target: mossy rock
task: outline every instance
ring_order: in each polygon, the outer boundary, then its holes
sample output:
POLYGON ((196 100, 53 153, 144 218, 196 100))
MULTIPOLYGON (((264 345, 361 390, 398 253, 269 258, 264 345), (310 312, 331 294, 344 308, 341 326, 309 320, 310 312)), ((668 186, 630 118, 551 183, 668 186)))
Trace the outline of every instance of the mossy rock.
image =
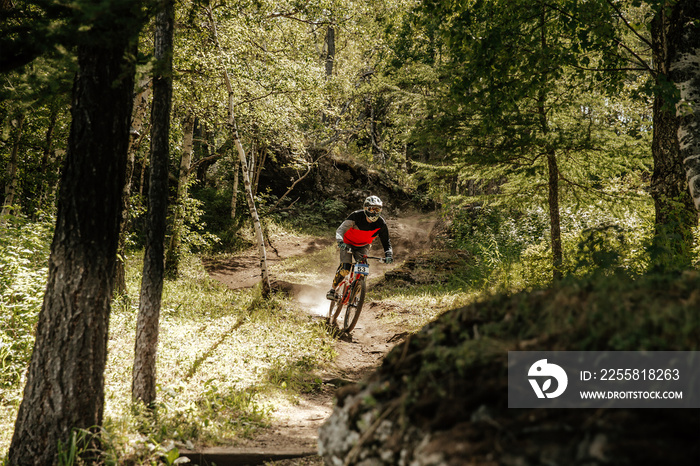
POLYGON ((636 279, 620 276, 601 276, 584 280, 566 281, 546 289, 511 295, 499 295, 447 313, 398 345, 386 357, 381 367, 361 384, 344 387, 338 394, 334 413, 320 431, 320 450, 327 464, 337 464, 342 459, 350 464, 378 465, 383 464, 455 464, 522 465, 561 464, 696 465, 700 454, 700 417, 697 410, 619 409, 509 409, 507 399, 507 350, 699 350, 700 341, 700 276, 694 271, 678 276, 648 276, 636 279))

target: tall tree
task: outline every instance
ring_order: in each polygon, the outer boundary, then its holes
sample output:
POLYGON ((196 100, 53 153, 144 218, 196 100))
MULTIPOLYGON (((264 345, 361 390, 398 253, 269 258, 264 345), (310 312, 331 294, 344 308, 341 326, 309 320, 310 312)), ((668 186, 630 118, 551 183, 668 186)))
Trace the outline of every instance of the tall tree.
MULTIPOLYGON (((249 209, 252 218, 259 250, 260 263, 262 283, 262 293, 264 297, 268 296, 271 290, 270 281, 267 266, 267 260, 263 233, 255 202, 245 151, 241 142, 235 117, 233 86, 228 71, 225 67, 222 74, 228 93, 228 117, 227 126, 238 152, 249 209)), ((213 40, 218 51, 222 53, 222 49, 219 39, 217 25, 212 8, 208 5, 207 10, 213 35, 213 40)))
POLYGON ((138 81, 131 124, 126 173, 126 179, 122 193, 122 217, 118 248, 118 257, 115 275, 115 294, 122 295, 127 294, 126 275, 126 246, 128 234, 131 196, 131 192, 136 153, 143 137, 145 118, 152 87, 152 81, 150 77, 143 77, 138 81))
POLYGON ((698 20, 700 16, 700 3, 693 0, 679 0, 676 6, 678 10, 678 21, 682 27, 671 63, 670 68, 671 78, 678 88, 680 99, 676 106, 679 119, 678 135, 680 156, 685 168, 690 192, 696 209, 700 211, 700 24, 698 20))
POLYGON ((671 69, 672 63, 677 60, 678 53, 677 49, 683 39, 684 31, 689 30, 688 17, 683 17, 687 12, 687 5, 680 1, 674 2, 663 2, 657 6, 657 11, 651 23, 651 36, 653 72, 657 89, 654 96, 653 113, 653 132, 652 153, 654 161, 654 168, 651 183, 651 192, 655 206, 655 231, 652 250, 653 263, 656 268, 688 268, 691 262, 693 238, 693 229, 697 224, 697 215, 688 191, 678 137, 680 118, 676 113, 675 103, 677 99, 671 69))
POLYGON ((188 192, 189 177, 192 163, 193 145, 193 139, 196 119, 194 114, 190 111, 188 111, 184 121, 183 130, 184 131, 183 140, 182 152, 180 160, 179 173, 176 192, 175 204, 170 241, 167 251, 165 269, 168 276, 173 277, 177 276, 181 253, 181 230, 184 223, 184 214, 185 204, 188 192))
POLYGON ((153 85, 153 98, 151 124, 151 151, 146 245, 136 332, 135 353, 132 382, 132 399, 141 401, 147 406, 153 405, 156 398, 156 361, 159 321, 164 274, 164 247, 168 199, 168 175, 170 118, 172 95, 172 59, 174 20, 174 0, 161 0, 157 14, 154 45, 157 62, 153 85))
POLYGON ((423 44, 422 61, 437 68, 443 88, 436 99, 429 103, 429 116, 422 124, 426 131, 439 137, 441 141, 431 140, 431 144, 442 147, 454 160, 489 167, 501 167, 498 175, 509 183, 501 191, 521 200, 525 197, 543 199, 549 210, 552 277, 556 279, 562 276, 563 258, 561 236, 560 203, 562 183, 569 193, 587 183, 586 176, 575 173, 582 159, 594 156, 600 134, 591 131, 596 119, 586 113, 594 106, 585 94, 594 92, 595 88, 591 81, 576 74, 573 67, 582 58, 571 44, 575 39, 566 24, 567 16, 557 4, 546 1, 493 0, 462 6, 435 1, 424 2, 419 8, 419 26, 428 30, 433 40, 423 44))
POLYGON ((18 153, 20 148, 22 137, 25 118, 24 113, 20 113, 14 121, 15 131, 15 136, 12 145, 11 154, 8 166, 8 180, 5 189, 2 208, 0 212, 0 227, 4 226, 9 215, 14 205, 18 182, 18 153))
POLYGON ((74 82, 72 105, 72 119, 67 156, 61 183, 56 227, 51 249, 47 287, 37 327, 35 344, 8 457, 11 465, 37 465, 56 464, 58 444, 68 444, 73 428, 89 429, 102 424, 104 397, 104 373, 107 351, 108 329, 121 206, 120 197, 124 180, 132 103, 136 41, 142 22, 139 1, 105 1, 98 6, 90 2, 76 2, 74 13, 85 26, 75 33, 80 43, 77 51, 79 69, 74 82))

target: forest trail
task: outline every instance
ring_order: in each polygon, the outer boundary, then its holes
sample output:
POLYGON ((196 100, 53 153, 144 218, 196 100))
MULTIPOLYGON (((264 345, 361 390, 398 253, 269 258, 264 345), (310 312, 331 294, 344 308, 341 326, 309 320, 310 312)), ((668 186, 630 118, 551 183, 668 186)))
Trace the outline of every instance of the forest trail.
MULTIPOLYGON (((286 407, 274 413, 271 427, 252 439, 242 441, 234 447, 207 448, 200 453, 204 456, 187 455, 196 463, 214 462, 218 465, 229 464, 262 464, 267 461, 278 461, 273 464, 321 464, 320 458, 316 457, 318 429, 331 414, 335 392, 345 384, 359 381, 379 366, 384 356, 407 335, 407 327, 401 318, 393 319, 394 323, 387 323, 382 317, 386 310, 380 302, 367 299, 356 327, 350 335, 343 335, 336 339, 335 348, 338 355, 331 365, 323 368, 320 374, 324 383, 319 391, 302 395, 298 404, 286 407), (283 458, 304 458, 308 458, 303 463, 283 458)), ((438 219, 437 214, 413 214, 397 218, 387 218, 396 264, 430 248, 438 219)), ((324 281, 315 283, 295 283, 275 281, 272 274, 273 288, 285 291, 315 318, 324 319, 329 308, 325 295, 338 263, 337 258, 331 263, 318 265, 324 281)), ((252 248, 230 259, 207 262, 206 267, 211 277, 234 289, 254 286, 260 281, 259 262, 256 249, 252 248)), ((271 237, 272 248, 268 244, 267 255, 270 264, 300 255, 319 251, 335 243, 333 237, 302 238, 288 233, 271 237)), ((370 278, 369 287, 383 278, 384 273, 397 266, 373 263, 370 278)), ((390 311, 398 315, 407 314, 411 310, 392 307, 390 311)), ((381 246, 374 246, 375 253, 381 246)))

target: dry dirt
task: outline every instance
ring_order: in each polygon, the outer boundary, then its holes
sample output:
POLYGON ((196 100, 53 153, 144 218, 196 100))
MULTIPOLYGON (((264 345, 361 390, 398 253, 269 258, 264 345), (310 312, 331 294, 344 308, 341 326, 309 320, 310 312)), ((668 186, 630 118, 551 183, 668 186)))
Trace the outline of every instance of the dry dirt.
MULTIPOLYGON (((318 430, 331 413, 335 391, 346 383, 359 381, 377 368, 386 354, 406 336, 406 329, 397 324, 389 324, 380 319, 383 309, 380 303, 367 300, 357 325, 350 335, 339 336, 336 340, 336 349, 338 356, 331 366, 324 369, 322 376, 324 383, 321 392, 303 395, 298 405, 275 412, 272 426, 260 435, 235 447, 213 448, 189 456, 196 464, 261 464, 272 461, 275 465, 320 465, 323 461, 316 455, 318 430)), ((395 257, 398 263, 430 247, 438 221, 435 215, 418 214, 401 218, 387 218, 395 257)), ((252 287, 259 282, 259 262, 257 250, 253 248, 227 260, 211 261, 205 264, 210 276, 232 288, 252 287)), ((271 263, 301 254, 313 252, 333 244, 335 238, 303 238, 292 235, 272 237, 266 256, 271 263)), ((301 283, 273 282, 273 287, 284 290, 297 299, 302 307, 318 314, 318 307, 328 308, 325 299, 326 285, 301 283)), ((396 265, 372 264, 372 274, 375 278, 396 267, 396 265)), ((338 263, 327 265, 328 285, 338 263)))

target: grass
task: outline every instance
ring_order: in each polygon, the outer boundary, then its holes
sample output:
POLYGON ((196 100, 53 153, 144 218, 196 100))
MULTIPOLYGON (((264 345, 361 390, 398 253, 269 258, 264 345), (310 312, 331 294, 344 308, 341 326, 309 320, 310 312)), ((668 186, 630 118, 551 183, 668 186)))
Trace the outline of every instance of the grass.
POLYGON ((399 324, 404 327, 410 332, 415 332, 447 311, 467 304, 475 299, 480 294, 475 291, 469 291, 437 285, 421 285, 416 287, 386 288, 375 291, 371 289, 367 296, 370 301, 379 301, 386 310, 383 314, 383 320, 390 323, 399 324))
MULTIPOLYGON (((293 400, 302 391, 313 390, 318 384, 313 370, 334 357, 331 340, 320 325, 298 309, 290 300, 278 295, 267 302, 261 300, 257 289, 233 291, 210 279, 197 258, 189 257, 185 264, 182 275, 176 282, 166 282, 161 315, 157 370, 159 383, 157 393, 159 403, 156 421, 151 425, 138 425, 143 420, 134 415, 130 401, 131 367, 133 356, 134 327, 137 313, 136 305, 122 305, 113 311, 106 382, 107 388, 105 416, 112 429, 127 434, 134 431, 145 431, 158 443, 168 439, 202 445, 230 444, 241 438, 249 437, 269 422, 271 413, 277 408, 268 400, 283 399, 293 400)), ((138 264, 133 264, 129 290, 136 290, 138 264)))
MULTIPOLYGON (((320 324, 288 298, 277 294, 266 302, 262 300, 258 288, 234 291, 209 278, 199 258, 189 256, 184 262, 180 279, 165 282, 161 312, 157 368, 157 408, 152 416, 132 405, 130 393, 141 264, 135 256, 128 261, 127 280, 128 295, 115 299, 110 324, 109 349, 105 381, 105 433, 108 455, 120 464, 130 461, 147 462, 154 457, 165 458, 173 448, 200 445, 234 444, 268 425, 275 410, 286 404, 297 402, 301 393, 318 389, 321 381, 314 371, 335 357, 332 340, 320 324)), ((4 403, 0 404, 0 457, 7 453, 23 384, 3 391, 4 403)))

